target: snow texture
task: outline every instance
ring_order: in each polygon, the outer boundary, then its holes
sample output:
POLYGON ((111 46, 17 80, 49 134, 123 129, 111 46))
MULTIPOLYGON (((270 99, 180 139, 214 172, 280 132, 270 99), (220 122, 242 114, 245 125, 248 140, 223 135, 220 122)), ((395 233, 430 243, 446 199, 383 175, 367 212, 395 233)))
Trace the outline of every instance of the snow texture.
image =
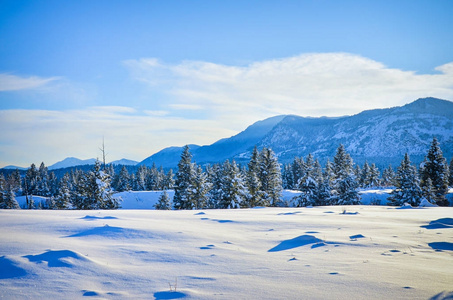
MULTIPOLYGON (((433 207, 401 210, 386 206, 332 206, 305 208, 274 208, 194 211, 123 210, 97 211, 0 210, 0 299, 79 299, 85 297, 96 299, 446 299, 452 295, 453 207, 433 207)), ((136 201, 133 196, 125 193, 125 203, 136 201)), ((147 195, 150 203, 159 197, 157 193, 147 195)))

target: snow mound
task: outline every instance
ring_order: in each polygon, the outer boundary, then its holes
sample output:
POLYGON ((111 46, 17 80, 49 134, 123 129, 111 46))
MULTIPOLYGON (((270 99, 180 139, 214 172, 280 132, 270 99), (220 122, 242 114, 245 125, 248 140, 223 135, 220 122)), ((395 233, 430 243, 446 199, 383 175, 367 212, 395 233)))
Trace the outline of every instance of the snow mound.
POLYGON ((69 250, 49 250, 41 254, 35 255, 27 255, 23 257, 26 258, 31 262, 40 263, 46 263, 48 267, 67 267, 71 268, 80 263, 77 262, 92 262, 87 257, 77 252, 69 250))
MULTIPOLYGON (((158 202, 159 198, 164 191, 127 191, 114 194, 117 197, 121 197, 122 201, 120 205, 122 209, 154 209, 154 207, 158 202)), ((170 199, 173 200, 174 192, 173 190, 167 190, 167 193, 170 199)))
POLYGON ((438 205, 430 203, 427 199, 423 198, 420 203, 419 206, 420 207, 438 207, 438 205))

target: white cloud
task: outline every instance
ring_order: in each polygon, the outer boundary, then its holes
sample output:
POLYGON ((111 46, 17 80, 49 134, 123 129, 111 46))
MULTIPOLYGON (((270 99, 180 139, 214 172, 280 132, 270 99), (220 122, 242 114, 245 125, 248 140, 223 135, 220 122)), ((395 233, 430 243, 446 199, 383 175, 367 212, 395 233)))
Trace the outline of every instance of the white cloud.
POLYGON ((5 73, 1 73, 0 76, 0 91, 14 91, 23 90, 34 89, 45 86, 48 83, 59 79, 58 77, 44 78, 39 77, 35 76, 25 77, 21 77, 5 73))
POLYGON ((201 107, 215 118, 231 125, 231 120, 244 120, 241 124, 234 121, 237 125, 244 126, 247 122, 278 114, 296 114, 306 116, 336 116, 348 114, 354 114, 367 109, 389 107, 407 103, 421 97, 432 96, 453 100, 453 63, 437 67, 440 74, 429 75, 389 68, 381 63, 356 55, 344 53, 329 53, 319 54, 315 53, 280 59, 252 63, 246 66, 230 66, 198 61, 186 61, 175 65, 162 63, 155 59, 130 60, 125 62, 134 78, 143 82, 149 83, 152 88, 168 94, 167 104, 169 108, 192 107, 201 107))
POLYGON ((27 167, 32 163, 44 161, 46 165, 50 165, 69 156, 74 156, 83 159, 101 157, 99 149, 104 136, 107 155, 107 160, 126 158, 138 160, 142 160, 166 147, 177 145, 181 146, 192 143, 203 144, 211 144, 221 137, 229 136, 235 133, 214 120, 189 120, 138 112, 134 109, 128 107, 92 107, 85 109, 60 111, 44 110, 23 110, 19 109, 5 110, 0 110, 0 124, 2 129, 0 133, 0 157, 9 159, 0 163, 6 165, 13 164, 27 167))

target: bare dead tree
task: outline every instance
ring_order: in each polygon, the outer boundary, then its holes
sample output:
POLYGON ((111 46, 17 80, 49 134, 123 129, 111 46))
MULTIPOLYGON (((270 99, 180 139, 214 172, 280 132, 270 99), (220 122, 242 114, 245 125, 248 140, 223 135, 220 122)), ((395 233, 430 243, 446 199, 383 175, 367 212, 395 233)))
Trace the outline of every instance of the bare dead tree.
POLYGON ((103 135, 102 147, 98 148, 100 149, 102 153, 103 163, 103 169, 105 172, 106 166, 106 157, 107 153, 105 152, 105 148, 104 137, 103 135))

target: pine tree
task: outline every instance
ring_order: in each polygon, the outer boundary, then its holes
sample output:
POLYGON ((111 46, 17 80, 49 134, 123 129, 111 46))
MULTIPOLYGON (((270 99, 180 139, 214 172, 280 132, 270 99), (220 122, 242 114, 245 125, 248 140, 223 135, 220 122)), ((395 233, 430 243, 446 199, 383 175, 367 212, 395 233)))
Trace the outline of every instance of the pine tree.
POLYGON ((423 197, 433 204, 436 204, 436 197, 434 189, 431 178, 428 178, 425 185, 422 187, 422 191, 423 197))
POLYGON ((243 205, 242 202, 244 201, 245 197, 246 190, 242 176, 238 167, 234 160, 231 164, 228 160, 224 162, 222 167, 221 188, 221 193, 220 200, 218 206, 220 208, 238 208, 243 205))
POLYGON ((32 163, 30 167, 27 171, 24 180, 25 195, 38 195, 37 184, 39 174, 37 169, 36 168, 35 164, 32 163))
POLYGON ((263 148, 260 154, 259 159, 259 173, 258 177, 261 183, 261 190, 263 193, 263 202, 268 205, 275 206, 279 206, 281 199, 282 185, 280 165, 279 164, 277 158, 272 150, 268 148, 263 148))
POLYGON ((317 200, 318 183, 322 180, 322 176, 318 160, 315 164, 315 161, 310 153, 307 157, 305 164, 306 167, 304 176, 299 180, 298 185, 298 189, 302 192, 297 198, 297 206, 308 206, 317 205, 318 199, 317 200))
POLYGON ((136 172, 134 185, 134 190, 138 191, 142 191, 146 190, 146 184, 147 172, 147 167, 143 165, 140 165, 136 172))
POLYGON ((452 187, 453 187, 453 158, 452 156, 449 166, 449 186, 452 187))
POLYGON ((448 206, 448 201, 445 197, 448 191, 448 183, 449 171, 447 163, 440 148, 440 145, 435 137, 432 142, 429 150, 424 162, 422 164, 420 170, 421 180, 420 185, 422 187, 426 185, 429 177, 431 179, 435 196, 436 204, 440 206, 448 206))
POLYGON ((119 203, 120 199, 114 197, 113 192, 110 186, 110 177, 108 174, 101 170, 101 163, 97 160, 92 170, 87 174, 85 183, 84 192, 85 194, 83 206, 81 209, 115 209, 119 207, 119 203))
POLYGON ((37 178, 36 187, 37 190, 36 195, 47 197, 51 196, 50 195, 49 183, 48 170, 44 163, 45 162, 42 162, 38 170, 38 174, 37 178))
POLYGON ((173 171, 171 168, 165 175, 163 179, 162 185, 162 189, 173 189, 175 184, 174 176, 173 171))
POLYGON ((12 187, 10 186, 11 187, 7 187, 1 194, 2 197, 0 199, 0 209, 20 209, 18 202, 16 201, 15 194, 12 187))
POLYGON ((337 149, 333 164, 334 178, 333 182, 332 199, 333 203, 337 205, 355 205, 360 204, 360 199, 359 195, 357 191, 358 185, 353 169, 353 163, 352 159, 345 149, 343 145, 340 145, 337 149))
POLYGON ((365 161, 364 165, 361 171, 359 179, 359 183, 360 187, 364 188, 368 188, 371 187, 371 169, 367 161, 365 161))
POLYGON ((201 209, 206 208, 207 203, 208 199, 208 193, 210 189, 210 184, 207 180, 207 175, 203 172, 201 167, 194 165, 193 170, 193 177, 190 183, 188 191, 188 201, 191 205, 193 209, 201 209))
POLYGON ((223 170, 219 164, 215 164, 211 166, 207 166, 206 170, 208 178, 207 180, 211 183, 211 189, 209 190, 208 197, 207 208, 214 209, 219 208, 222 197, 223 196, 222 185, 223 170))
POLYGON ((190 192, 190 188, 192 187, 192 183, 194 175, 194 168, 192 162, 192 156, 187 145, 183 149, 180 160, 178 164, 178 170, 176 174, 175 184, 174 188, 175 192, 173 200, 173 204, 175 209, 193 209, 193 203, 191 203, 190 192))
POLYGON ((71 202, 71 195, 70 191, 69 182, 70 178, 68 173, 66 173, 62 178, 59 183, 59 187, 58 192, 55 198, 55 208, 58 209, 66 209, 70 208, 71 202))
POLYGON ((282 184, 284 189, 293 189, 295 185, 294 182, 293 178, 293 174, 291 164, 285 164, 284 167, 282 177, 282 184))
POLYGON ((380 174, 379 170, 375 164, 373 162, 370 168, 370 176, 368 180, 370 183, 370 187, 379 187, 381 184, 380 178, 380 174))
POLYGON ((260 161, 259 163, 260 156, 256 146, 255 146, 248 164, 248 167, 246 179, 246 184, 248 192, 246 196, 246 200, 243 205, 246 207, 264 206, 263 199, 262 185, 259 177, 260 167, 260 161))
POLYGON ((158 202, 154 205, 155 209, 160 210, 171 210, 171 201, 169 196, 166 190, 164 190, 159 197, 158 202))
POLYGON ((393 186, 394 186, 395 178, 396 175, 391 165, 389 165, 389 167, 383 171, 382 178, 382 185, 386 187, 393 186))
POLYGON ((396 188, 392 191, 388 199, 392 205, 401 206, 405 203, 407 203, 413 206, 418 206, 420 202, 422 195, 422 191, 419 184, 419 180, 415 166, 412 165, 408 154, 406 152, 405 156, 397 170, 395 181, 396 188))
POLYGON ((121 192, 130 190, 130 176, 128 171, 126 167, 124 166, 123 165, 117 177, 115 189, 117 190, 115 191, 121 192))

